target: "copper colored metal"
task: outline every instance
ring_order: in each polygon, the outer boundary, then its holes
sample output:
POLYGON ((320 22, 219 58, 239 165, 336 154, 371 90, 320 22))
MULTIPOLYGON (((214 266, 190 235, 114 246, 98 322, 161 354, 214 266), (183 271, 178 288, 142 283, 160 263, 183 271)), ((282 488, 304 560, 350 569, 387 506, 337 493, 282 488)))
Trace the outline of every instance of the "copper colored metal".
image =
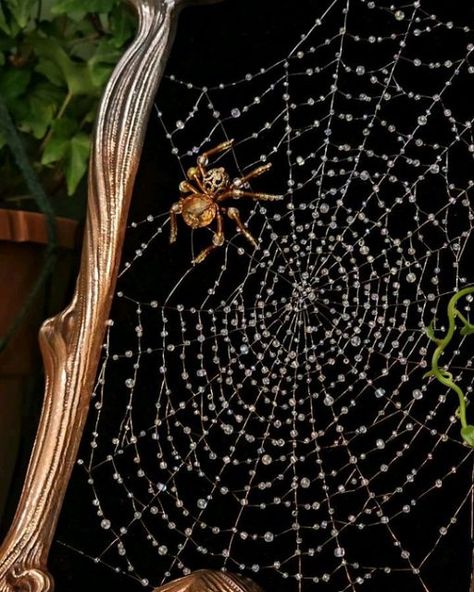
POLYGON ((47 559, 70 475, 75 461, 87 414, 119 265, 130 200, 150 112, 172 40, 177 9, 184 4, 184 0, 130 0, 140 17, 137 36, 115 69, 104 93, 99 110, 90 164, 87 222, 84 239, 81 266, 72 303, 61 313, 45 322, 40 332, 40 343, 45 367, 46 381, 43 409, 23 489, 11 527, 0 549, 0 592, 47 592, 53 590, 53 580, 47 569, 47 559))
POLYGON ((214 571, 210 570, 199 570, 187 576, 174 581, 158 588, 153 592, 263 592, 263 590, 252 581, 246 578, 225 572, 214 571))
MULTIPOLYGON (((0 241, 11 241, 17 243, 23 243, 48 244, 48 228, 46 218, 43 214, 34 212, 15 210, 10 210, 0 209, 0 241)), ((76 244, 76 239, 78 223, 70 219, 57 217, 56 220, 56 230, 58 247, 62 248, 73 249, 76 244)))

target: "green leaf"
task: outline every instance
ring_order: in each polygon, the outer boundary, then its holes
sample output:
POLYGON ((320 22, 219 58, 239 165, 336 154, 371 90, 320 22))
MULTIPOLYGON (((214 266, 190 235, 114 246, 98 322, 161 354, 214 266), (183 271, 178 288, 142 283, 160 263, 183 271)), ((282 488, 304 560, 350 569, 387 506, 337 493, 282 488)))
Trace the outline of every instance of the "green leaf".
POLYGON ((474 426, 472 425, 466 425, 468 426, 462 428, 461 431, 461 435, 463 439, 470 447, 474 447, 474 426))
POLYGON ((37 5, 37 0, 5 0, 11 13, 20 27, 25 28, 29 22, 33 9, 37 10, 36 9, 37 5))
POLYGON ((41 164, 48 165, 56 163, 62 160, 65 156, 72 137, 77 133, 78 123, 71 119, 63 118, 63 119, 56 121, 52 127, 52 132, 51 136, 46 143, 41 160, 41 164))
POLYGON ((56 137, 61 137, 67 139, 69 139, 78 132, 79 125, 77 121, 71 118, 64 117, 61 119, 54 122, 53 129, 53 135, 56 137))
POLYGON ((67 149, 65 160, 65 173, 67 185, 68 195, 74 194, 75 190, 87 171, 88 161, 89 157, 90 143, 89 137, 83 133, 79 133, 72 138, 67 149))
POLYGON ((88 123, 90 124, 95 122, 98 106, 96 102, 91 109, 84 115, 83 121, 84 123, 88 123))
POLYGON ((48 21, 52 20, 52 14, 51 9, 54 5, 56 1, 57 0, 41 0, 41 21, 48 21))
POLYGON ((66 85, 64 78, 59 67, 52 61, 43 57, 40 57, 39 61, 36 67, 35 66, 35 71, 41 74, 52 84, 58 87, 65 87, 66 85))
POLYGON ((4 10, 1 3, 0 4, 0 30, 1 30, 8 35, 10 35, 10 28, 7 22, 7 21, 4 10))
MULTIPOLYGON (((76 191, 77 187, 87 171, 89 156, 90 144, 90 140, 88 135, 82 132, 77 133, 72 136, 66 134, 66 127, 65 125, 59 134, 57 129, 48 142, 43 153, 42 164, 47 165, 55 164, 60 162, 64 170, 66 180, 68 195, 72 195, 76 191)), ((54 126, 57 128, 61 126, 54 126)))
POLYGON ((65 138, 58 137, 54 138, 53 136, 47 143, 42 155, 41 164, 46 165, 53 164, 62 160, 66 153, 67 148, 69 140, 65 138))
POLYGON ((8 105, 15 101, 25 93, 31 78, 31 71, 16 69, 11 68, 3 71, 0 74, 0 93, 4 101, 8 105))
POLYGON ((98 46, 93 56, 88 61, 88 66, 92 80, 95 86, 99 88, 103 88, 111 74, 114 66, 118 61, 122 53, 113 46, 108 40, 103 40, 98 46))
POLYGON ((36 71, 41 71, 52 81, 57 78, 59 72, 71 95, 97 95, 98 91, 92 80, 87 64, 81 63, 77 63, 70 59, 65 50, 61 46, 57 39, 52 38, 45 38, 36 34, 30 36, 30 41, 41 60, 43 61, 43 69, 36 71), (51 63, 55 66, 51 69, 51 63), (46 71, 44 68, 46 63, 46 71))
POLYGON ((135 16, 121 3, 112 10, 110 17, 110 28, 112 35, 111 41, 117 49, 121 49, 133 36, 137 28, 135 16))
POLYGON ((93 82, 96 87, 104 87, 110 76, 113 70, 113 66, 104 64, 97 64, 92 67, 90 72, 91 74, 91 78, 93 82))
POLYGON ((57 89, 46 84, 40 84, 28 94, 26 115, 19 121, 19 128, 23 131, 32 133, 35 138, 39 139, 43 138, 54 120, 54 117, 58 110, 64 98, 64 93, 57 89))
POLYGON ((111 11, 117 0, 59 0, 52 6, 51 10, 53 14, 67 14, 72 12, 85 13, 106 13, 111 11))

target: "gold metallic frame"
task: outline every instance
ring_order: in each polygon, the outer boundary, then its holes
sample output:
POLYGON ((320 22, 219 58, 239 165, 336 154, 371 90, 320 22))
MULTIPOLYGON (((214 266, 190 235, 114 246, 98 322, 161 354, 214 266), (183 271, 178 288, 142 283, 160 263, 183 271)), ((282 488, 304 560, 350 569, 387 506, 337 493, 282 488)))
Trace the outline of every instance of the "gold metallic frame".
MULTIPOLYGON (((138 14, 138 30, 135 39, 116 67, 108 83, 100 104, 90 162, 88 190, 88 209, 80 270, 72 302, 63 312, 45 322, 40 331, 40 344, 45 368, 46 382, 43 406, 35 441, 21 495, 11 527, 0 549, 0 592, 51 592, 55 584, 47 568, 48 555, 85 424, 105 330, 117 277, 130 202, 151 109, 172 42, 179 9, 192 0, 129 0, 138 14)), ((243 578, 210 571, 199 571, 192 575, 167 585, 162 589, 171 592, 256 592, 260 589, 243 578)), ((194 0, 201 5, 210 0, 194 0)))
MULTIPOLYGON (((108 83, 100 104, 89 168, 88 209, 80 269, 72 302, 64 311, 45 322, 40 331, 40 343, 45 369, 46 381, 43 406, 35 441, 18 506, 11 526, 0 548, 0 592, 53 592, 54 581, 46 565, 61 508, 81 439, 87 415, 118 272, 129 207, 150 113, 172 43, 179 10, 188 3, 205 4, 219 0, 128 0, 138 13, 138 31, 135 39, 116 67, 108 83)), ((201 570, 161 587, 155 592, 263 592, 250 580, 232 574, 207 570, 201 570)), ((474 578, 470 591, 474 592, 474 578)))

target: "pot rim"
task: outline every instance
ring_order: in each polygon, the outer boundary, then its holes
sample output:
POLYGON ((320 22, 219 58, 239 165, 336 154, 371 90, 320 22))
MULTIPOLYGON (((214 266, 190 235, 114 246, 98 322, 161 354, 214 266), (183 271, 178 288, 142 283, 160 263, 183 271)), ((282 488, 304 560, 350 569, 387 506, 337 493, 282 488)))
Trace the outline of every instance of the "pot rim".
MULTIPOLYGON (((47 219, 45 215, 41 213, 22 210, 0 209, 0 241, 7 241, 19 243, 34 243, 44 245, 49 243, 47 219)), ((76 245, 76 237, 79 224, 76 220, 60 217, 55 217, 57 236, 57 243, 59 248, 74 249, 76 245)))

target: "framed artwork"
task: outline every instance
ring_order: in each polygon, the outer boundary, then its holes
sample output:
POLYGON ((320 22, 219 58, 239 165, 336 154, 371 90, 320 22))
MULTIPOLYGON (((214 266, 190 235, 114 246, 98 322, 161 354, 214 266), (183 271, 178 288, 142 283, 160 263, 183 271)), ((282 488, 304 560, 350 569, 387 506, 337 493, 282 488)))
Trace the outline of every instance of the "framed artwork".
POLYGON ((40 337, 46 377, 42 415, 16 515, 0 550, 0 592, 34 592, 118 589, 170 592, 310 592, 440 591, 472 589, 473 458, 469 402, 474 380, 469 341, 472 332, 473 160, 474 9, 440 2, 360 0, 302 0, 289 4, 251 0, 188 3, 175 0, 132 0, 138 16, 137 35, 113 73, 102 98, 90 163, 88 210, 80 272, 72 304, 42 326, 40 337))

